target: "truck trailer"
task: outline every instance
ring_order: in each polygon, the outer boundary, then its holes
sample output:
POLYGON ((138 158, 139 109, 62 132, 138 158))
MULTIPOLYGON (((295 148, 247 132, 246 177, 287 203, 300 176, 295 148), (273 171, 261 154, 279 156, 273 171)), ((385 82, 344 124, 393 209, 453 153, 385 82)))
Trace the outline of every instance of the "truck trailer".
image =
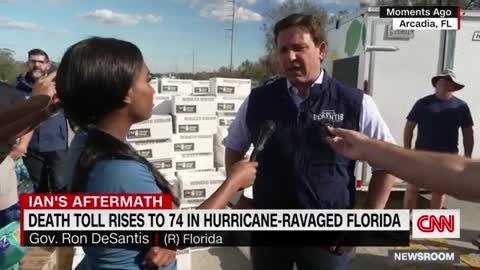
MULTIPOLYGON (((480 73, 476 66, 480 61, 480 11, 461 11, 460 30, 393 30, 391 18, 379 18, 379 7, 371 7, 360 10, 356 13, 333 21, 326 27, 328 44, 327 57, 322 65, 329 75, 353 87, 359 88, 374 99, 397 144, 403 146, 403 130, 408 113, 417 100, 435 92, 430 79, 447 68, 454 70, 459 81, 466 86, 454 94, 468 103, 475 124, 480 121, 480 73)), ((358 162, 356 170, 357 190, 367 190, 371 174, 371 168, 366 162, 358 162)), ((394 190, 404 190, 406 185, 402 180, 395 185, 394 190)), ((463 154, 462 134, 459 130, 459 154, 463 154)), ((473 158, 480 158, 480 147, 474 147, 473 158)), ((474 134, 475 142, 480 142, 480 131, 474 134)))

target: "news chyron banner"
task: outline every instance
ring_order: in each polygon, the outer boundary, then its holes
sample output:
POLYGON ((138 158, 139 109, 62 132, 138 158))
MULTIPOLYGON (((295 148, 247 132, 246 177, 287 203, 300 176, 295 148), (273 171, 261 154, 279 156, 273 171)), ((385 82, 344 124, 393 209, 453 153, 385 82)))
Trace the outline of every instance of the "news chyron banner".
POLYGON ((33 194, 22 194, 21 199, 21 243, 25 246, 105 246, 112 247, 135 246, 158 246, 179 247, 204 246, 322 246, 333 245, 356 246, 404 246, 409 244, 409 233, 410 227, 408 210, 223 210, 194 210, 172 209, 171 196, 166 194, 57 194, 39 195, 33 194))
POLYGON ((461 9, 458 7, 445 6, 439 7, 412 6, 406 7, 380 7, 380 18, 392 18, 392 26, 393 30, 459 30, 461 26, 461 9))

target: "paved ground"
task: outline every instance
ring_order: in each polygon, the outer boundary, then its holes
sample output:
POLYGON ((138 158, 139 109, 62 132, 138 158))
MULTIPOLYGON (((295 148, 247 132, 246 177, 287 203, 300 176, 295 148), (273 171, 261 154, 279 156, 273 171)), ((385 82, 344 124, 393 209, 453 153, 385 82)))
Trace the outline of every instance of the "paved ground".
MULTIPOLYGON (((461 209, 461 239, 457 240, 451 240, 446 243, 441 243, 430 241, 421 241, 413 242, 413 244, 420 245, 429 249, 437 249, 444 247, 463 255, 475 253, 476 251, 470 241, 480 233, 480 225, 479 204, 471 203, 457 200, 449 197, 447 198, 446 207, 452 209, 461 209)), ((251 270, 250 261, 236 248, 213 248, 207 249, 203 248, 192 251, 191 256, 191 270, 251 270)), ((396 265, 387 256, 389 248, 384 248, 371 247, 367 248, 358 248, 355 257, 352 259, 351 270, 379 269, 411 270, 418 269, 479 269, 470 267, 464 264, 452 266, 444 265, 428 265, 424 264, 414 265, 396 265)), ((53 268, 46 266, 50 252, 40 249, 32 249, 22 262, 21 270, 46 270, 53 268)), ((401 208, 401 193, 393 194, 389 204, 389 208, 401 208)), ((428 207, 428 195, 420 202, 420 208, 428 207)))

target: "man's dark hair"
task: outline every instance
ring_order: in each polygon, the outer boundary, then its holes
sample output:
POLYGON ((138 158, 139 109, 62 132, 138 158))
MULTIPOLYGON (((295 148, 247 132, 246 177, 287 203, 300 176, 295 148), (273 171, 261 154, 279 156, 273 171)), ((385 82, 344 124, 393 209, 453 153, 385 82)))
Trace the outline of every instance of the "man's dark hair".
MULTIPOLYGON (((75 125, 88 132, 84 148, 76 165, 71 191, 75 193, 85 192, 88 184, 89 174, 99 160, 132 160, 144 164, 150 171, 154 177, 158 186, 163 193, 172 193, 167 181, 150 162, 136 152, 131 146, 96 128, 96 124, 108 114, 125 106, 124 100, 139 74, 144 62, 142 54, 138 47, 130 42, 111 38, 94 37, 79 42, 68 48, 61 60, 56 77, 56 90, 65 113, 75 125)), ((173 197, 173 202, 178 205, 178 199, 173 197)))
POLYGON ((42 55, 46 58, 47 62, 49 62, 49 58, 48 54, 44 51, 40 49, 35 48, 37 49, 33 49, 28 52, 28 56, 29 58, 34 55, 42 55))
POLYGON ((315 44, 317 45, 324 41, 327 42, 327 36, 324 28, 324 24, 322 20, 319 16, 306 14, 294 13, 280 20, 275 24, 274 29, 275 44, 277 44, 277 39, 280 32, 291 27, 296 26, 302 27, 306 29, 310 34, 315 44))

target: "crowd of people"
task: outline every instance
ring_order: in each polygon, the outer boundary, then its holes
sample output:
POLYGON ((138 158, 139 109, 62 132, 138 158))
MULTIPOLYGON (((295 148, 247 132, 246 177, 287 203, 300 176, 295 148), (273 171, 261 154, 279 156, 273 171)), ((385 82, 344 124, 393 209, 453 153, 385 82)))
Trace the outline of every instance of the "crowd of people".
MULTIPOLYGON (((273 33, 281 67, 285 76, 254 89, 242 105, 224 141, 227 179, 199 208, 208 209, 224 208, 239 190, 254 185, 254 199, 243 197, 234 203, 236 208, 271 209, 352 209, 355 204, 355 165, 357 160, 368 160, 373 171, 364 208, 381 209, 385 207, 397 177, 410 183, 404 198, 405 208, 414 209, 419 187, 432 190, 431 208, 442 208, 445 193, 471 201, 480 201, 480 161, 470 159, 473 149, 473 121, 467 103, 454 96, 454 92, 464 88, 450 69, 432 78, 435 93, 419 100, 408 115, 404 133, 404 147, 397 146, 372 97, 329 76, 321 66, 327 55, 327 37, 320 19, 313 15, 293 14, 276 23, 273 33), (256 140, 265 121, 275 121, 277 129, 264 148, 259 163, 246 160, 245 153, 256 140), (463 133, 464 157, 459 156, 458 141, 459 127, 463 133), (412 133, 418 128, 415 146, 412 151, 412 133), (324 125, 329 125, 329 132, 325 132, 324 125)), ((36 193, 171 193, 168 183, 157 170, 126 143, 126 135, 131 125, 151 117, 154 91, 149 83, 149 70, 138 47, 130 42, 111 38, 92 37, 74 44, 67 49, 56 71, 52 71, 48 53, 37 48, 28 52, 28 72, 19 78, 14 86, 0 84, 0 100, 2 107, 0 114, 0 227, 19 218, 15 162, 22 159, 28 171, 36 193), (69 144, 69 133, 74 129, 73 141, 69 144)), ((348 269, 352 247, 337 246, 326 247, 255 247, 251 249, 253 269, 293 269, 294 264, 300 269, 348 269)), ((175 250, 156 246, 146 250, 99 247, 84 247, 85 257, 76 269, 176 269, 175 250)))

